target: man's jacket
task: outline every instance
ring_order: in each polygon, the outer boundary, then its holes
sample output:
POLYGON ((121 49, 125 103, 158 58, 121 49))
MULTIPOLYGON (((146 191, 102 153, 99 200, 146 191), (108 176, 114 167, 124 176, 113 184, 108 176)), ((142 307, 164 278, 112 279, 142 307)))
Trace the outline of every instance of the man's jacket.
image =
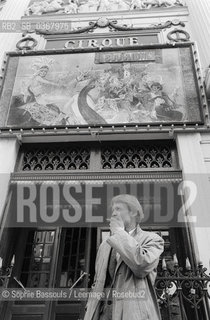
MULTIPOLYGON (((118 252, 120 256, 118 260, 114 276, 112 288, 116 294, 113 303, 112 320, 159 320, 161 319, 154 287, 153 287, 157 271, 156 270, 159 261, 159 257, 164 249, 164 242, 162 238, 156 234, 152 232, 143 231, 138 224, 136 229, 131 235, 121 228, 116 228, 116 232, 105 241, 102 242, 97 253, 95 268, 95 276, 94 283, 92 287, 92 292, 103 293, 107 271, 110 252, 112 247, 118 252), (122 297, 126 292, 132 294, 134 298, 122 297)), ((100 300, 90 296, 87 303, 84 320, 100 320, 100 300)))

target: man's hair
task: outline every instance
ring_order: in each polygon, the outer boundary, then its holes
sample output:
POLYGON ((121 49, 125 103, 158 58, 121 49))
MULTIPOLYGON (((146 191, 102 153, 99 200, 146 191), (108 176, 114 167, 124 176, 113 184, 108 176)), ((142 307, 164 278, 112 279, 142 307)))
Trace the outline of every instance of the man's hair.
POLYGON ((130 211, 139 213, 138 214, 137 219, 138 224, 144 217, 144 215, 142 207, 138 200, 135 196, 128 194, 120 194, 122 195, 118 195, 112 198, 111 202, 111 206, 113 206, 114 203, 119 203, 119 202, 127 205, 130 211))

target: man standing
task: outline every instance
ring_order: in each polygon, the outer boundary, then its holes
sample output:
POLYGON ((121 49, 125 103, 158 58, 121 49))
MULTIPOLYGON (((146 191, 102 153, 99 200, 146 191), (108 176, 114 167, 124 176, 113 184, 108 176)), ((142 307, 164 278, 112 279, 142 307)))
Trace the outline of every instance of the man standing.
POLYGON ((137 198, 131 195, 125 194, 114 197, 111 202, 112 214, 110 225, 111 235, 100 245, 96 259, 94 283, 92 287, 92 293, 101 294, 106 291, 106 297, 99 300, 93 294, 89 296, 84 320, 159 320, 161 319, 155 292, 153 287, 156 275, 156 269, 159 261, 159 257, 164 248, 164 240, 155 233, 143 231, 138 224, 143 218, 143 210, 137 198), (108 295, 106 289, 111 288, 108 295))

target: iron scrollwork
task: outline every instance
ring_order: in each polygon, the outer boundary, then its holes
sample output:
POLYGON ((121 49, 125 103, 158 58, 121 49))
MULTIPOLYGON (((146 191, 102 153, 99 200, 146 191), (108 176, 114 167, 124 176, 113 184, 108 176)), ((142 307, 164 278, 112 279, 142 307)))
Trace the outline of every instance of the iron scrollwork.
MULTIPOLYGON (((197 267, 193 270, 190 266, 183 268, 178 265, 178 263, 174 263, 173 268, 167 266, 163 266, 161 271, 156 279, 155 287, 162 316, 163 319, 171 320, 178 319, 182 320, 191 319, 198 320, 203 319, 207 319, 203 316, 204 314, 204 304, 210 297, 208 290, 210 282, 210 276, 206 274, 207 268, 203 267, 202 263, 199 263, 197 267)), ((209 307, 206 303, 205 312, 209 313, 208 312, 209 307)))
POLYGON ((33 171, 54 170, 88 170, 90 161, 90 150, 87 148, 72 148, 66 149, 68 148, 58 149, 54 150, 49 148, 50 149, 41 149, 29 150, 24 153, 24 158, 21 166, 22 166, 21 170, 26 171, 33 171))
POLYGON ((173 166, 172 162, 171 149, 165 146, 133 146, 129 147, 110 147, 102 149, 101 164, 103 169, 137 169, 154 168, 152 169, 161 168, 170 168, 173 166))

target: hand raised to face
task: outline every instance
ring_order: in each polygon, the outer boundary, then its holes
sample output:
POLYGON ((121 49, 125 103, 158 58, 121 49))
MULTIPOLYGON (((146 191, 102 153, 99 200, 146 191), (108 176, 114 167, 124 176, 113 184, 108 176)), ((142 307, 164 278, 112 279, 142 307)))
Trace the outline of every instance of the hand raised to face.
POLYGON ((120 214, 118 213, 114 213, 111 218, 110 221, 110 228, 111 234, 114 234, 118 228, 120 228, 124 229, 125 225, 124 227, 124 223, 120 214))

